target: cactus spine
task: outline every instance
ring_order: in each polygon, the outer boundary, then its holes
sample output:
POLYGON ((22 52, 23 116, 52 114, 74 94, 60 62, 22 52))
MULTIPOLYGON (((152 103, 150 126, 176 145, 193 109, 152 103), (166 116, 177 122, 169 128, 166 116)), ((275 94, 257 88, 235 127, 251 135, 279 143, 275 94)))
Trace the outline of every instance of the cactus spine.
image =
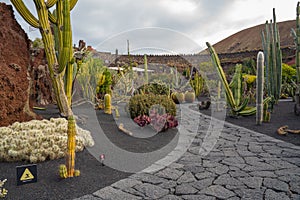
POLYGON ((104 112, 107 114, 112 114, 112 113, 111 109, 112 111, 111 100, 111 95, 109 94, 105 94, 104 99, 104 112))
POLYGON ((261 123, 262 125, 263 117, 263 107, 264 109, 263 102, 263 98, 264 80, 264 64, 263 66, 264 60, 264 56, 263 52, 259 52, 257 56, 257 64, 256 77, 257 75, 256 84, 256 111, 257 109, 256 116, 256 124, 260 125, 261 123))
POLYGON ((265 62, 266 70, 266 78, 265 82, 267 90, 268 96, 269 96, 275 99, 271 102, 271 110, 273 109, 273 105, 278 102, 279 99, 281 95, 282 73, 282 53, 280 47, 280 41, 279 32, 277 27, 275 10, 273 7, 273 23, 271 19, 270 24, 267 20, 265 26, 265 30, 261 32, 262 43, 264 51, 265 62))
POLYGON ((20 14, 28 23, 34 27, 39 28, 45 48, 46 57, 48 62, 48 66, 58 106, 61 113, 69 118, 68 123, 68 142, 68 148, 71 147, 67 154, 67 165, 68 177, 73 177, 74 173, 75 153, 75 149, 74 144, 76 132, 75 127, 75 121, 73 117, 73 113, 71 107, 71 96, 73 72, 73 68, 71 63, 72 57, 72 37, 70 13, 76 4, 78 0, 49 0, 45 2, 44 0, 34 0, 38 18, 35 17, 28 9, 25 5, 22 0, 11 0, 11 2, 20 14), (56 6, 53 15, 51 12, 52 8, 55 4, 56 6), (66 76, 66 89, 63 79, 66 76), (53 33, 51 27, 55 28, 53 33))

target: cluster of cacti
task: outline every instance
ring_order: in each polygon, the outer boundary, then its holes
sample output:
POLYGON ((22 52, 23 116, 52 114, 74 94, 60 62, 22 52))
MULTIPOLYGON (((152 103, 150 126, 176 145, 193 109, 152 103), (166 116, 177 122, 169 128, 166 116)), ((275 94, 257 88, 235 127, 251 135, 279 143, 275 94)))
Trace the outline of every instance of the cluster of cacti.
POLYGON ((182 92, 174 92, 171 94, 171 98, 176 104, 180 104, 184 102, 185 100, 185 94, 182 92))
POLYGON ((5 180, 0 180, 0 198, 3 198, 7 195, 8 191, 8 190, 4 188, 4 185, 7 180, 8 179, 3 179, 5 180))
POLYGON ((224 72, 221 66, 220 61, 213 47, 207 42, 207 46, 211 56, 213 65, 217 71, 217 72, 226 94, 227 103, 228 103, 231 109, 231 113, 234 115, 250 115, 255 114, 256 110, 255 106, 251 108, 247 107, 249 99, 249 97, 242 98, 242 80, 241 65, 237 65, 235 74, 230 84, 228 84, 225 73, 224 72))
POLYGON ((170 114, 174 116, 176 115, 176 106, 172 99, 171 99, 166 95, 156 95, 154 94, 151 93, 143 95, 140 94, 132 96, 129 101, 129 107, 128 107, 131 118, 133 119, 136 117, 143 115, 149 115, 149 110, 155 105, 159 105, 165 109, 165 112, 170 114))
MULTIPOLYGON (((69 174, 68 173, 67 166, 63 164, 62 163, 59 167, 59 175, 60 177, 65 179, 66 178, 71 177, 67 175, 69 174)), ((74 176, 76 177, 80 176, 80 170, 74 170, 74 176)))
MULTIPOLYGON (((67 149, 66 145, 68 138, 67 132, 68 128, 68 121, 63 118, 52 118, 49 120, 34 120, 27 122, 20 123, 16 122, 11 125, 7 127, 0 127, 0 160, 9 162, 14 161, 28 161, 32 163, 42 162, 48 159, 52 160, 64 157, 67 149)), ((77 127, 76 144, 75 150, 78 152, 83 150, 85 146, 89 147, 94 145, 94 142, 89 131, 84 130, 79 127, 77 127)))
POLYGON ((196 72, 190 80, 190 84, 193 89, 195 92, 195 96, 198 97, 204 92, 205 84, 204 78, 201 75, 197 70, 196 72))
POLYGON ((106 68, 105 68, 103 72, 99 74, 97 78, 98 78, 96 89, 97 98, 100 99, 104 99, 105 94, 111 94, 111 88, 113 80, 112 79, 112 75, 110 71, 106 68))
POLYGON ((299 18, 300 12, 300 2, 297 3, 296 14, 296 32, 293 28, 292 31, 294 37, 296 48, 296 63, 297 77, 297 81, 295 95, 295 101, 294 112, 296 115, 300 115, 300 16, 299 18))
POLYGON ((273 22, 271 19, 270 24, 267 20, 265 24, 265 28, 266 29, 261 32, 262 42, 264 52, 265 64, 266 69, 265 70, 265 83, 267 91, 268 96, 272 97, 274 100, 271 101, 271 110, 273 109, 273 105, 278 102, 279 99, 281 95, 282 75, 282 54, 280 46, 280 41, 279 32, 277 26, 276 18, 275 9, 273 9, 273 22))
MULTIPOLYGON (((36 11, 38 18, 35 17, 21 0, 11 0, 11 2, 19 13, 25 20, 28 23, 32 26, 39 29, 44 45, 44 50, 46 55, 48 67, 58 107, 62 115, 68 117, 72 117, 73 113, 71 108, 74 70, 74 65, 75 59, 73 56, 72 37, 71 20, 70 13, 76 4, 78 0, 52 0, 48 1, 40 0, 34 0, 36 11), (53 9, 54 5, 56 9, 53 9)), ((68 137, 68 143, 71 142, 76 139, 68 137)), ((71 126, 75 124, 75 120, 69 122, 71 126)), ((73 159, 72 155, 67 155, 67 159, 73 159)), ((74 163, 74 161, 68 160, 67 163, 74 163)), ((76 136, 73 132, 72 135, 76 136)))

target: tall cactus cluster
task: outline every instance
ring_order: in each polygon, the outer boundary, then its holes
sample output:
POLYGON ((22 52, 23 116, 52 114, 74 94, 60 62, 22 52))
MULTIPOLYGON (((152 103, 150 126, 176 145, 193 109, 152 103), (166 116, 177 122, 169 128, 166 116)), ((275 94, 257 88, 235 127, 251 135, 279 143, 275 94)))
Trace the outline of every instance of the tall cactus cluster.
POLYGON ((234 76, 230 84, 228 84, 225 73, 224 72, 220 63, 220 61, 217 54, 212 46, 207 42, 206 44, 210 53, 213 65, 218 73, 221 82, 226 94, 227 103, 228 103, 231 109, 231 114, 236 115, 250 115, 255 114, 256 110, 256 108, 255 107, 249 108, 247 108, 249 97, 242 99, 242 81, 241 66, 239 65, 236 66, 236 71, 234 76))
POLYGON ((271 101, 271 109, 273 109, 273 105, 278 102, 279 99, 281 95, 282 73, 282 54, 280 46, 280 39, 279 32, 277 26, 276 18, 275 9, 273 9, 273 20, 270 20, 270 24, 267 20, 265 26, 265 30, 262 30, 261 35, 263 48, 264 52, 265 64, 266 68, 265 73, 266 71, 265 77, 266 75, 265 83, 267 91, 268 96, 272 97, 274 101, 271 101))
POLYGON ((296 61, 297 79, 297 85, 296 96, 295 100, 296 102, 294 110, 296 115, 300 115, 300 16, 299 18, 300 12, 300 2, 297 3, 296 14, 296 30, 292 29, 292 35, 293 33, 296 49, 296 61))
MULTIPOLYGON (((73 61, 74 63, 72 44, 72 36, 70 12, 74 7, 78 0, 33 0, 36 9, 37 17, 32 14, 22 0, 11 0, 11 2, 23 18, 32 26, 39 29, 43 40, 46 57, 48 62, 48 66, 57 103, 61 114, 69 118, 68 122, 70 127, 75 127, 75 122, 71 106, 73 74, 73 61)), ((74 171, 74 162, 75 156, 71 156, 75 153, 75 148, 73 148, 66 154, 67 158, 72 160, 67 160, 67 164, 72 162, 72 166, 68 170, 74 171)), ((76 129, 72 129, 69 133, 68 138, 68 146, 75 147, 74 140, 76 133, 76 129)), ((73 174, 68 172, 68 176, 72 178, 73 174)))

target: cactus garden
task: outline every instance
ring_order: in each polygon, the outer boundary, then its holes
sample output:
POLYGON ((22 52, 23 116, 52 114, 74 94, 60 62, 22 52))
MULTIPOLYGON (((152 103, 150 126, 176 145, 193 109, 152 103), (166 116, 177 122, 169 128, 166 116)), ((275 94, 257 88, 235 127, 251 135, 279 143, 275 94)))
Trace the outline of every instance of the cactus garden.
POLYGON ((274 7, 271 18, 260 25, 241 31, 213 45, 208 40, 203 51, 186 54, 154 55, 148 52, 134 53, 139 50, 134 39, 123 39, 128 52, 101 52, 82 41, 74 41, 72 14, 78 11, 78 0, 33 0, 34 10, 23 0, 10 0, 11 5, 0 3, 0 153, 0 199, 178 199, 242 199, 252 195, 250 199, 260 195, 265 199, 298 199, 300 195, 299 156, 300 136, 300 2, 295 6, 295 20, 279 23, 274 7), (15 18, 15 13, 41 36, 32 42, 15 18), (26 170, 20 180, 16 177, 16 169, 22 166, 37 166, 37 174, 31 175, 26 170), (35 183, 26 184, 33 176, 39 177, 35 183), (19 186, 16 181, 20 181, 26 174, 24 186, 19 186), (290 171, 299 174, 292 177, 290 171), (271 143, 278 141, 274 148, 271 143), (215 127, 220 128, 213 133, 215 127))

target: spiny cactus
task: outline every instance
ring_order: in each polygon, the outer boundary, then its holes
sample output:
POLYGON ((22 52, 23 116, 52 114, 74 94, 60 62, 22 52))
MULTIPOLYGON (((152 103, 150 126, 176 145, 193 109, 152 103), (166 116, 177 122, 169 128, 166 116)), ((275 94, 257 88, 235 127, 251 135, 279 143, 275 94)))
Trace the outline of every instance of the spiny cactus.
POLYGON ((264 51, 265 64, 266 68, 265 73, 266 71, 266 77, 265 82, 267 90, 268 96, 275 98, 273 99, 275 100, 271 102, 271 110, 273 110, 273 105, 278 102, 279 99, 281 95, 282 73, 282 53, 280 47, 280 39, 279 32, 277 26, 276 18, 275 9, 273 9, 273 22, 271 19, 270 24, 267 20, 265 26, 265 30, 261 32, 262 43, 264 51))
MULTIPOLYGON (((76 4, 78 0, 50 0, 46 1, 42 0, 34 0, 37 16, 36 18, 29 10, 23 2, 23 0, 11 0, 11 2, 23 18, 32 26, 39 29, 43 40, 45 53, 48 63, 48 67, 58 106, 61 114, 68 117, 72 117, 73 113, 71 107, 73 72, 73 61, 72 38, 72 34, 70 13, 76 4), (66 85, 64 85, 64 77, 66 81, 66 85), (53 13, 52 12, 54 6, 56 6, 53 13)), ((68 138, 68 146, 71 146, 70 142, 74 141, 76 138, 68 138)), ((71 120, 69 126, 71 127, 75 126, 75 120, 71 120)), ((68 160, 66 164, 71 163, 74 161, 68 160)), ((74 168, 72 171, 67 173, 73 174, 74 168)), ((75 137, 75 133, 71 134, 75 137)), ((68 157, 72 159, 74 158, 68 157)))
POLYGON ((264 56, 263 52, 259 52, 257 56, 257 64, 256 77, 257 75, 256 84, 256 111, 257 109, 256 116, 256 124, 260 125, 262 123, 263 119, 263 98, 264 80, 264 64, 263 66, 264 60, 264 56))
POLYGON ((105 94, 104 99, 104 113, 108 114, 112 114, 111 98, 111 95, 109 94, 105 94))
POLYGON ((250 115, 255 114, 257 108, 253 107, 249 108, 246 109, 249 99, 248 97, 244 98, 243 102, 241 102, 241 93, 240 95, 241 89, 241 72, 239 69, 240 66, 237 66, 238 69, 237 69, 235 74, 233 79, 230 85, 228 83, 224 72, 220 63, 220 61, 217 54, 212 46, 207 42, 206 44, 210 53, 212 61, 213 64, 218 73, 221 82, 225 91, 226 95, 227 102, 229 105, 231 109, 232 114, 235 115, 250 115))

